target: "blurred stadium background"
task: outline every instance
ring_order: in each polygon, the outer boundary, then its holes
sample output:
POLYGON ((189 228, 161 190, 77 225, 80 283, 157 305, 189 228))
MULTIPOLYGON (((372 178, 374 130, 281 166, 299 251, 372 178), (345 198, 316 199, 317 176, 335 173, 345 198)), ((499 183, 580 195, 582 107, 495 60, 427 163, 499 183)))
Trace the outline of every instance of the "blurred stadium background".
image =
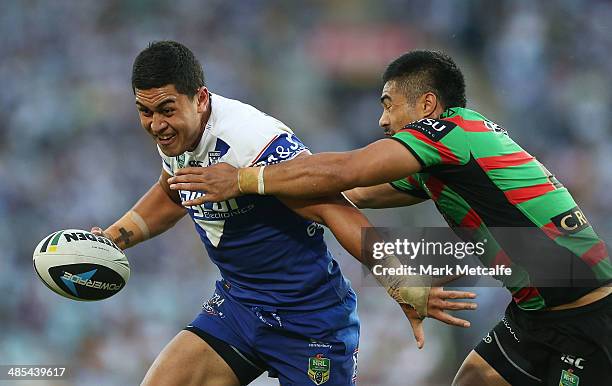
MULTIPOLYGON (((65 364, 72 369, 72 380, 36 385, 137 385, 155 356, 172 336, 195 316, 203 299, 208 297, 218 272, 210 263, 189 221, 185 220, 168 233, 129 251, 133 275, 126 289, 112 299, 96 303, 76 303, 53 294, 35 277, 30 258, 37 241, 55 229, 107 226, 128 209, 159 175, 160 161, 153 143, 139 126, 130 86, 131 64, 136 54, 152 40, 175 39, 189 46, 203 63, 209 89, 222 95, 242 100, 286 122, 315 151, 356 149, 380 137, 379 118, 380 75, 388 61, 412 48, 442 49, 452 55, 461 66, 467 79, 469 105, 508 129, 511 135, 549 167, 575 196, 598 231, 608 235, 612 229, 612 124, 612 57, 612 2, 577 0, 551 1, 426 1, 382 0, 289 2, 280 0, 68 1, 1 0, 0 5, 0 134, 0 364, 65 364)), ((382 290, 360 287, 360 266, 331 241, 339 261, 358 289, 362 332, 359 363, 360 385, 448 385, 464 356, 500 317, 509 297, 501 288, 478 288, 480 309, 468 316, 474 324, 469 330, 452 329, 434 321, 426 321, 426 348, 418 353, 407 320, 382 290)), ((374 223, 381 226, 444 225, 431 203, 412 208, 366 212, 374 223)), ((255 385, 277 384, 263 375, 255 385)))

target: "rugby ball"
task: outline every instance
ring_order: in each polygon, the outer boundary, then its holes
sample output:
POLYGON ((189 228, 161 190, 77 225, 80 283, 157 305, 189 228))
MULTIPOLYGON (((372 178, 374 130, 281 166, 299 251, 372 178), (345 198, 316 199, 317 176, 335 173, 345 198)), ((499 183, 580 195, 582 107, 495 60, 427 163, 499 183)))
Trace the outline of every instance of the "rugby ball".
POLYGON ((67 229, 52 233, 39 242, 33 254, 33 265, 38 276, 47 287, 59 295, 75 300, 84 301, 93 301, 105 299, 115 294, 125 286, 130 276, 130 267, 126 256, 116 244, 107 238, 95 235, 87 231, 75 229, 67 229))

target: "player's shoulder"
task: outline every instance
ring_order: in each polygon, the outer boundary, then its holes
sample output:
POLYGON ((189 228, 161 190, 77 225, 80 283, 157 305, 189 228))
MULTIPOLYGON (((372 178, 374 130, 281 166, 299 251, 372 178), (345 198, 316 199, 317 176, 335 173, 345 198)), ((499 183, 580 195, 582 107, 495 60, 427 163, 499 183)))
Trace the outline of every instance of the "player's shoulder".
POLYGON ((449 108, 440 116, 440 120, 455 125, 465 132, 489 132, 506 134, 506 130, 496 123, 477 111, 465 108, 460 108, 449 108))
POLYGON ((411 123, 404 128, 404 131, 411 131, 421 133, 426 138, 434 142, 438 142, 451 133, 464 132, 489 132, 504 131, 501 127, 488 119, 483 115, 476 111, 465 108, 454 107, 446 110, 442 113, 438 119, 430 118, 424 118, 411 123))
POLYGON ((214 94, 212 97, 211 132, 214 136, 222 139, 228 141, 248 144, 249 143, 257 144, 261 141, 269 140, 271 136, 283 133, 292 133, 291 129, 281 121, 261 111, 250 105, 237 100, 227 98, 214 94))
POLYGON ((247 104, 240 101, 219 96, 215 94, 212 98, 211 134, 227 143, 238 165, 248 165, 261 160, 261 157, 266 155, 271 147, 279 149, 283 155, 285 151, 292 154, 294 149, 303 149, 304 147, 294 135, 291 129, 281 121, 247 104))

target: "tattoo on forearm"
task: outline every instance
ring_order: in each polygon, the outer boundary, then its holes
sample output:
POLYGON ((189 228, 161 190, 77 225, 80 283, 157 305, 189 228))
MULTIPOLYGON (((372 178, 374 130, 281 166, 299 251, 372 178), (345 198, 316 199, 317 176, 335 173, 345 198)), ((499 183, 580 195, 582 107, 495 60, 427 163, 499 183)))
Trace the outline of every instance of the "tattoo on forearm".
POLYGON ((115 241, 117 244, 126 246, 129 245, 130 241, 131 241, 130 237, 134 235, 134 231, 128 231, 123 227, 122 226, 119 230, 120 235, 115 241))

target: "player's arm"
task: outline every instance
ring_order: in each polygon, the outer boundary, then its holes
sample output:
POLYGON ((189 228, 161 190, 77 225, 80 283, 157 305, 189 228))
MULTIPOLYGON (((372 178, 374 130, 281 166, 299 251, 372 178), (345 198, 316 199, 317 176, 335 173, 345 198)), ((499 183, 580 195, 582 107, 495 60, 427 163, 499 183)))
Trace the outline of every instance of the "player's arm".
MULTIPOLYGON (((463 327, 469 327, 469 322, 455 317, 447 313, 447 310, 474 310, 477 304, 469 302, 453 302, 448 299, 473 299, 476 295, 470 292, 445 290, 441 287, 435 287, 423 286, 422 281, 417 283, 413 278, 399 276, 395 277, 387 277, 374 275, 379 282, 400 305, 410 322, 419 347, 422 348, 424 343, 424 335, 422 323, 422 317, 427 316, 451 325, 463 327)), ((381 261, 373 259, 371 251, 362 251, 363 247, 371 244, 378 239, 374 232, 366 232, 372 237, 377 239, 362 243, 362 229, 373 227, 366 217, 341 194, 330 197, 310 200, 282 198, 283 203, 303 217, 325 225, 329 228, 342 246, 371 271, 376 263, 385 266, 399 262, 393 255, 381 261)))
POLYGON ((312 198, 328 196, 357 187, 371 186, 397 180, 420 171, 422 166, 415 156, 401 142, 391 139, 382 139, 363 148, 346 152, 320 153, 265 167, 236 169, 226 164, 220 164, 201 170, 194 168, 186 168, 179 170, 169 182, 172 190, 194 190, 205 191, 206 195, 198 199, 187 201, 182 205, 197 205, 207 202, 219 201, 244 194, 264 194, 302 198, 312 198), (238 182, 240 176, 240 188, 238 182))
MULTIPOLYGON (((323 195, 328 195, 358 187, 372 186, 391 181, 413 174, 421 170, 421 165, 411 152, 402 144, 392 139, 384 139, 375 142, 363 148, 348 152, 315 154, 309 157, 304 157, 293 160, 282 165, 274 165, 264 171, 263 176, 265 180, 265 193, 273 195, 284 195, 298 197, 315 197, 323 195)), ((257 193, 256 185, 247 183, 243 189, 255 190, 243 193, 257 193)))
MULTIPOLYGON (((409 206, 423 202, 427 200, 419 191, 418 196, 412 194, 394 187, 391 183, 376 185, 377 186, 355 188, 343 193, 347 199, 359 208, 371 208, 373 209, 409 206)), ((442 286, 460 278, 464 275, 455 275, 441 278, 435 278, 432 282, 432 286, 442 286)))
MULTIPOLYGON (((125 249, 133 246, 141 242, 164 232, 176 224, 187 212, 185 208, 180 204, 180 198, 177 192, 170 189, 168 185, 167 181, 170 176, 166 171, 162 170, 159 180, 150 188, 128 212, 113 224, 103 231, 104 235, 112 239, 120 248, 125 249)), ((92 232, 100 234, 103 232, 98 228, 93 228, 92 232)))
POLYGON ((367 254, 362 253, 361 234, 362 228, 374 227, 362 213, 342 196, 342 193, 337 195, 318 199, 297 199, 285 197, 280 199, 285 205, 304 218, 327 226, 332 232, 342 247, 363 264, 370 268, 374 262, 366 258, 367 254))
POLYGON ((359 208, 374 208, 372 209, 385 208, 400 207, 413 205, 427 200, 427 198, 416 196, 407 192, 401 191, 394 187, 389 183, 382 184, 368 187, 358 187, 344 192, 345 196, 354 204, 359 208))

